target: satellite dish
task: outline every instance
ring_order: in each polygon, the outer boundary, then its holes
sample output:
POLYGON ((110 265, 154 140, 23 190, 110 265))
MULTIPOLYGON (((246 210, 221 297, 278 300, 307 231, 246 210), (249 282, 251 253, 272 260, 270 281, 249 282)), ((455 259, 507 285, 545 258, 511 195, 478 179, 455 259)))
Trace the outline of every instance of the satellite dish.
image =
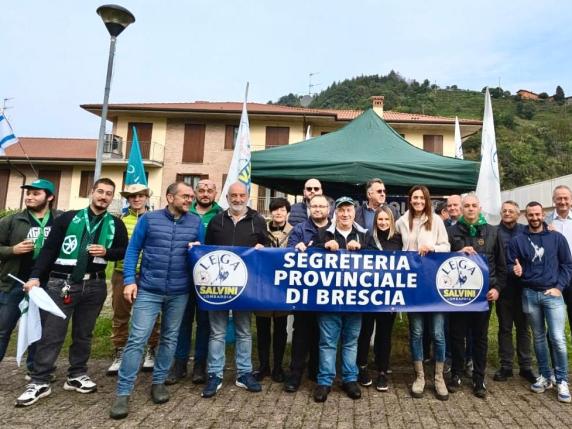
POLYGON ((309 95, 305 95, 301 98, 300 103, 302 107, 308 107, 313 100, 313 97, 309 95))

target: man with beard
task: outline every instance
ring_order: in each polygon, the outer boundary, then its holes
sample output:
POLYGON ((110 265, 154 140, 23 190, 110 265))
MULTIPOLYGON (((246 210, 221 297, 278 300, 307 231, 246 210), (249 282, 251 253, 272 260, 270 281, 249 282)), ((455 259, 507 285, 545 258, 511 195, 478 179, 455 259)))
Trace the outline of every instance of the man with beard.
POLYGON ((73 326, 69 351, 69 367, 67 380, 63 389, 87 394, 96 391, 97 386, 87 374, 87 364, 91 350, 91 342, 96 320, 105 301, 107 293, 105 274, 107 262, 123 259, 128 242, 126 227, 121 220, 108 213, 107 209, 113 199, 116 184, 108 178, 101 178, 93 184, 89 206, 83 209, 67 211, 56 219, 24 287, 27 291, 42 284, 51 298, 66 315, 66 320, 47 312, 42 312, 42 337, 37 343, 30 383, 16 401, 16 406, 28 406, 51 393, 50 379, 67 333, 68 323, 71 318, 73 326), (40 282, 45 276, 49 277, 47 283, 40 282))
POLYGON ((189 212, 189 207, 194 196, 192 187, 183 182, 176 182, 168 186, 166 196, 168 204, 166 208, 149 212, 141 218, 136 227, 126 253, 124 275, 124 296, 127 301, 134 302, 131 327, 121 366, 119 370, 115 401, 110 411, 110 418, 119 419, 128 416, 128 402, 134 386, 143 355, 144 349, 157 318, 161 315, 161 332, 153 372, 151 390, 151 399, 156 404, 166 403, 171 399, 165 383, 174 356, 179 329, 188 300, 191 281, 191 270, 188 260, 188 248, 203 241, 204 229, 198 216, 189 212), (136 278, 136 267, 142 254, 140 276, 136 278))
MULTIPOLYGON (((26 192, 24 200, 26 209, 21 212, 0 219, 0 362, 2 361, 9 343, 11 335, 21 315, 19 305, 25 295, 19 283, 8 276, 10 274, 24 280, 28 279, 32 267, 52 227, 55 214, 50 208, 54 198, 55 189, 53 183, 45 179, 39 179, 21 187, 26 192)), ((32 369, 33 358, 35 347, 35 343, 29 347, 27 360, 28 372, 32 369)))
POLYGON ((567 403, 572 402, 568 386, 568 361, 565 329, 566 311, 562 292, 569 285, 572 278, 572 258, 569 247, 564 236, 558 232, 549 230, 544 221, 544 212, 541 204, 533 201, 526 205, 527 230, 513 238, 509 243, 507 251, 507 270, 520 279, 523 288, 522 299, 523 311, 527 316, 532 328, 534 347, 540 375, 530 388, 534 393, 541 393, 553 387, 553 376, 555 375, 558 391, 558 400, 567 403), (546 335, 547 328, 552 350, 553 361, 555 370, 554 375, 550 366, 546 335))
MULTIPOLYGON (((193 384, 201 384, 207 382, 206 365, 210 327, 209 323, 208 312, 198 309, 196 293, 193 289, 189 294, 189 299, 181 325, 173 365, 165 384, 172 385, 187 376, 187 365, 191 351, 192 329, 193 321, 196 315, 195 345, 195 352, 192 379, 193 384)), ((195 188, 195 198, 189 212, 198 214, 206 231, 209 223, 215 215, 222 211, 221 207, 215 202, 217 192, 215 183, 207 178, 198 182, 195 188)))
MULTIPOLYGON (((124 348, 127 341, 130 317, 132 304, 125 300, 123 294, 123 261, 118 261, 115 265, 111 280, 112 288, 112 305, 113 309, 112 328, 112 334, 111 338, 115 349, 115 358, 111 365, 106 372, 108 376, 116 375, 121 364, 124 348)), ((128 237, 131 238, 136 224, 141 216, 147 212, 148 208, 147 205, 152 192, 146 185, 138 184, 127 185, 125 190, 119 194, 123 197, 127 199, 128 204, 127 211, 122 215, 121 219, 125 225, 128 233, 128 237)), ((142 366, 142 370, 148 372, 153 370, 155 349, 158 343, 160 331, 160 324, 158 320, 150 337, 148 346, 144 361, 142 366)))
MULTIPOLYGON (((265 220, 260 214, 247 206, 249 195, 246 186, 240 182, 235 182, 228 188, 227 199, 229 208, 215 216, 208 225, 205 241, 206 245, 254 247, 256 249, 270 245, 265 220)), ((214 396, 222 386, 225 357, 225 340, 229 313, 227 309, 219 311, 209 311, 210 333, 207 368, 208 374, 208 381, 201 395, 204 399, 214 396)), ((252 351, 251 320, 251 314, 247 311, 233 311, 236 335, 235 353, 237 373, 236 386, 243 388, 251 392, 261 392, 261 386, 253 376, 251 355, 252 351)))
MULTIPOLYGON (((319 336, 316 312, 301 311, 294 313, 293 335, 292 340, 290 373, 285 381, 284 388, 286 392, 293 393, 297 391, 300 385, 308 356, 309 356, 308 371, 309 378, 315 381, 317 376, 318 364, 318 346, 319 336)), ((310 218, 294 227, 289 237, 287 247, 295 247, 296 251, 305 252, 307 248, 313 245, 320 228, 330 226, 329 215, 329 201, 324 195, 316 195, 309 201, 310 213, 310 218)))
POLYGON ((289 219, 289 223, 294 227, 298 224, 308 220, 310 212, 309 203, 312 198, 316 195, 323 195, 323 190, 320 181, 314 178, 306 180, 303 190, 303 201, 292 205, 289 219))

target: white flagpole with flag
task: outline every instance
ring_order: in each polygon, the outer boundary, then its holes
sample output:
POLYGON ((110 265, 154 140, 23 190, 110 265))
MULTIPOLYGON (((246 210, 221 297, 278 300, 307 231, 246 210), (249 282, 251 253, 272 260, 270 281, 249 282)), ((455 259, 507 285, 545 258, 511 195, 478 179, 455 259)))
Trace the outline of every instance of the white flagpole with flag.
POLYGON ((462 145, 462 141, 460 127, 458 117, 456 117, 455 120, 454 140, 455 144, 455 158, 462 159, 464 159, 462 145))
POLYGON ((312 138, 311 129, 311 125, 308 125, 307 128, 306 133, 305 140, 308 140, 312 138))
POLYGON ((499 224, 500 220, 501 200, 500 180, 497 153, 493 114, 490 93, 487 87, 485 94, 485 103, 482 133, 481 154, 481 164, 476 192, 481 204, 482 212, 488 223, 495 225, 499 224))
POLYGON ((225 210, 228 208, 228 202, 226 197, 230 186, 236 182, 241 182, 246 186, 249 193, 251 186, 251 149, 249 125, 247 110, 247 103, 249 83, 247 82, 241 117, 232 159, 226 180, 219 198, 218 204, 225 210))
POLYGON ((3 111, 0 111, 0 156, 5 156, 5 149, 12 145, 13 145, 19 142, 13 131, 6 117, 5 116, 3 111))
MULTIPOLYGON (((41 339, 42 333, 42 329, 39 309, 42 309, 64 319, 67 317, 50 297, 45 290, 39 287, 33 287, 30 291, 19 304, 21 315, 19 322, 16 357, 17 365, 20 366, 23 355, 31 344, 41 339)), ((10 274, 7 275, 22 285, 25 285, 22 280, 10 274)))

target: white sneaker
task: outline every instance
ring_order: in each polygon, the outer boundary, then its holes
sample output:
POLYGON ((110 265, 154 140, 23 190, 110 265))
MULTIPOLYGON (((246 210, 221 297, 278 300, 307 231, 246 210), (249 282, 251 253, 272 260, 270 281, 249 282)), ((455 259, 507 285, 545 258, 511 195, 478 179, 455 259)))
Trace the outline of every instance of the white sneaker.
POLYGON ((143 372, 149 372, 153 371, 155 360, 154 358, 155 352, 154 348, 152 348, 148 347, 146 353, 142 367, 143 372))
POLYGON ((570 403, 572 400, 569 390, 567 381, 561 381, 561 382, 557 384, 558 394, 558 401, 566 403, 570 403))
POLYGON ((547 379, 541 375, 540 375, 535 383, 530 386, 531 391, 532 391, 536 393, 541 393, 546 392, 544 391, 553 387, 553 383, 551 379, 547 379))
POLYGON ((80 393, 91 393, 97 391, 97 385, 91 380, 89 376, 85 375, 81 376, 67 379, 63 386, 64 390, 72 391, 76 391, 80 393))
POLYGON ((51 394, 51 388, 49 384, 28 384, 24 393, 19 396, 16 400, 15 405, 17 407, 22 407, 29 406, 36 402, 41 398, 45 397, 51 394))
POLYGON ((107 376, 112 376, 117 375, 119 369, 121 365, 124 350, 123 348, 119 348, 117 349, 116 350, 115 358, 114 360, 108 369, 106 373, 107 376))

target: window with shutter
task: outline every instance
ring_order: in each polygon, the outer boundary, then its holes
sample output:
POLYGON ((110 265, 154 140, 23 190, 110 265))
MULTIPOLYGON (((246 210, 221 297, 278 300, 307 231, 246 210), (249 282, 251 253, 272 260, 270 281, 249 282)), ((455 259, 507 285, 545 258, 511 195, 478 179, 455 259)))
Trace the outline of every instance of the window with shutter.
POLYGON ((94 181, 94 171, 81 171, 81 175, 79 193, 79 197, 85 198, 89 197, 94 181))
POLYGON ((289 144, 289 127, 272 127, 268 126, 266 129, 266 136, 265 147, 268 148, 285 145, 289 144))
POLYGON ((442 155, 443 153, 443 135, 423 135, 423 150, 428 151, 426 152, 431 152, 442 155))
POLYGON ((182 162, 193 163, 202 163, 204 156, 205 128, 206 128, 204 124, 186 124, 184 134, 184 144, 183 149, 182 162))
POLYGON ((177 181, 181 181, 193 187, 193 189, 195 188, 200 180, 206 179, 210 178, 208 174, 177 174, 176 179, 177 181))
POLYGON ((225 130, 225 138, 224 149, 227 150, 233 150, 235 146, 239 126, 235 125, 226 125, 225 130))
POLYGON ((151 140, 152 137, 153 123, 131 122, 128 125, 127 147, 127 151, 125 155, 128 159, 130 152, 131 146, 133 138, 133 127, 137 128, 136 129, 137 135, 142 157, 144 159, 149 159, 151 148, 152 141, 151 140))

